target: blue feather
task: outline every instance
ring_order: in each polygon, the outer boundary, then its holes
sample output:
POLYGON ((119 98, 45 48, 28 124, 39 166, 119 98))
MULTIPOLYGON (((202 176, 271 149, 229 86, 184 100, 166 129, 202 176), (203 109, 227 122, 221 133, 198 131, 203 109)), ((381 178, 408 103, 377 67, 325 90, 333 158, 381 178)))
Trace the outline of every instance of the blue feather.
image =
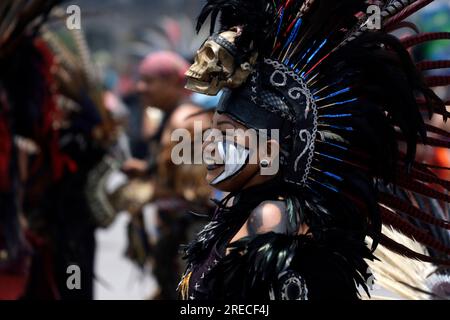
POLYGON ((318 97, 315 97, 316 100, 323 100, 335 97, 336 96, 343 93, 349 92, 351 88, 349 87, 346 88, 341 90, 340 90, 330 94, 330 95, 327 96, 322 98, 318 97))
POLYGON ((332 115, 322 115, 318 117, 320 118, 339 118, 350 117, 353 115, 351 114, 336 114, 332 115))

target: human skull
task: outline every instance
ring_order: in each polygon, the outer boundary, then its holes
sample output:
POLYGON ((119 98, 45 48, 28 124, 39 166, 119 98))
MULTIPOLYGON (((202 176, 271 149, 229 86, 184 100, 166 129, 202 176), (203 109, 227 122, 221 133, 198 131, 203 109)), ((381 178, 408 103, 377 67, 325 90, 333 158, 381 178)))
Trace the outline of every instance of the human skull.
MULTIPOLYGON (((238 87, 244 83, 251 72, 251 65, 255 63, 256 59, 256 54, 250 60, 237 66, 235 58, 228 50, 214 40, 214 38, 210 38, 199 50, 195 58, 195 62, 186 73, 187 79, 187 83, 186 88, 196 92, 214 96, 218 94, 220 90, 226 87, 230 88, 234 88, 238 87)), ((219 36, 234 46, 235 40, 240 33, 239 29, 234 28, 229 31, 223 32, 219 36)))

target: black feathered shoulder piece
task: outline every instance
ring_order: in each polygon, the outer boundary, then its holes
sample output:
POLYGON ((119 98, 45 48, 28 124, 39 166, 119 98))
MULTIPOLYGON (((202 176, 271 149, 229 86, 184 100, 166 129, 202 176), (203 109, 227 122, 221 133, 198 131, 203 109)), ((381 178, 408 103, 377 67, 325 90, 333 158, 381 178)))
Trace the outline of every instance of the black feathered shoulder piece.
MULTIPOLYGON (((450 78, 446 76, 427 76, 425 71, 449 66, 449 61, 415 61, 408 50, 423 42, 450 38, 449 33, 415 34, 399 38, 391 32, 401 30, 407 34, 409 28, 418 29, 404 20, 433 1, 429 0, 339 0, 208 0, 200 15, 198 29, 211 17, 211 36, 199 51, 194 64, 188 72, 188 89, 208 94, 215 94, 221 90, 226 91, 216 111, 229 116, 252 129, 280 129, 280 146, 284 151, 280 156, 283 184, 291 186, 311 214, 311 223, 324 226, 321 221, 334 221, 331 226, 338 226, 342 230, 357 230, 374 239, 373 250, 379 242, 394 251, 412 258, 425 259, 419 255, 381 234, 383 224, 394 228, 404 234, 448 256, 450 249, 429 234, 411 224, 411 218, 449 230, 449 223, 411 200, 415 195, 436 200, 444 209, 450 200, 448 193, 449 181, 437 174, 432 163, 417 159, 416 150, 426 145, 431 153, 437 148, 449 148, 449 132, 443 128, 448 115, 444 102, 431 89, 450 84, 450 78), (379 9, 379 26, 374 21, 371 5, 379 9), (399 191, 408 194, 407 198, 398 196, 399 191), (426 117, 434 116, 433 124, 426 117)), ((442 259, 441 263, 449 263, 449 259, 442 259)))
POLYGON ((209 296, 203 298, 218 300, 304 300, 318 300, 338 297, 342 300, 347 299, 358 299, 358 285, 367 290, 366 284, 370 276, 367 264, 364 259, 373 259, 372 255, 369 249, 358 240, 327 232, 327 237, 319 240, 304 235, 293 236, 271 233, 245 238, 231 245, 229 254, 217 264, 205 278, 204 286, 208 287, 209 296))

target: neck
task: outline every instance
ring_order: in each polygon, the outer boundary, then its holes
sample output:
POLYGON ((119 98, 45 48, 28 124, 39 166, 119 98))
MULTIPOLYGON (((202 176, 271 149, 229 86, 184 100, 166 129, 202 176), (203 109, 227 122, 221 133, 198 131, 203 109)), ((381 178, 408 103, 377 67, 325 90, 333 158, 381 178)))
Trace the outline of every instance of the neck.
POLYGON ((235 203, 244 202, 255 202, 257 206, 262 200, 268 200, 274 196, 278 196, 282 191, 280 182, 279 178, 275 178, 260 184, 251 186, 242 190, 236 194, 235 199, 235 203))

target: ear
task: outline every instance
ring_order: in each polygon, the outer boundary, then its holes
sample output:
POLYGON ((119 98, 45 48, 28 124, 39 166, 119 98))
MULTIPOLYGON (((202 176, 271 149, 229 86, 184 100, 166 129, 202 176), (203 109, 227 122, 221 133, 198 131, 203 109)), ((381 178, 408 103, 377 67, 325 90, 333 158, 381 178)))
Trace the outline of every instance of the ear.
POLYGON ((280 147, 280 145, 278 141, 274 139, 272 139, 267 141, 267 152, 263 152, 263 155, 266 159, 271 161, 272 163, 275 158, 279 157, 280 147))
POLYGON ((260 161, 264 160, 269 161, 269 166, 265 168, 261 167, 261 175, 265 175, 267 176, 271 175, 275 175, 278 173, 280 165, 280 146, 278 141, 274 139, 272 139, 267 141, 267 146, 266 150, 263 150, 260 155, 260 161))

